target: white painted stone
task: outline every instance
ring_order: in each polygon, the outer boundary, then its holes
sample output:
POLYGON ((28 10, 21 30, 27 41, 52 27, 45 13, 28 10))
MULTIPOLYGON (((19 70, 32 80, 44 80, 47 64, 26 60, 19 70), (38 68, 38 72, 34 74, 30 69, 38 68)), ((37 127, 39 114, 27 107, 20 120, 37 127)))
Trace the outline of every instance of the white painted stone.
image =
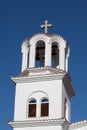
POLYGON ((26 127, 22 128, 14 128, 14 130, 26 130, 24 129, 29 130, 62 130, 62 127, 60 126, 45 126, 43 127, 28 127, 24 128, 26 127))
MULTIPOLYGON (((36 84, 36 82, 28 83, 21 83, 17 84, 16 89, 15 105, 15 112, 14 116, 15 114, 14 120, 19 120, 28 118, 27 115, 27 104, 28 106, 27 102, 29 98, 32 93, 34 93, 38 96, 32 96, 35 97, 40 103, 40 100, 43 96, 44 98, 43 93, 45 93, 46 94, 49 100, 49 118, 53 118, 56 117, 60 118, 64 117, 61 115, 63 115, 62 110, 62 88, 63 90, 62 86, 62 82, 60 79, 59 81, 55 80, 53 81, 46 81, 40 82, 39 80, 36 84), (20 92, 21 90, 21 94, 20 92), (23 109, 20 109, 21 108, 23 109)), ((37 115, 39 115, 38 113, 37 115)))
MULTIPOLYGON (((74 94, 70 94, 70 90, 71 92, 73 91, 70 87, 71 87, 70 83, 70 79, 67 78, 67 83, 66 87, 65 84, 63 80, 65 75, 67 75, 68 67, 68 60, 70 48, 69 47, 66 40, 64 40, 61 36, 57 35, 51 35, 47 34, 47 28, 52 26, 48 24, 48 21, 45 21, 45 25, 41 26, 45 28, 45 34, 37 34, 28 40, 24 40, 22 44, 22 72, 23 72, 19 77, 13 78, 12 79, 16 84, 15 98, 14 115, 14 121, 8 123, 13 127, 14 130, 87 130, 87 121, 85 121, 73 124, 71 122, 71 107, 70 96, 74 95, 74 94), (45 55, 45 57, 44 66, 37 69, 35 65, 36 59, 35 61, 37 43, 41 42, 43 40, 42 45, 44 41, 45 55), (49 103, 49 111, 48 116, 44 117, 41 117, 41 99, 44 98, 44 97, 48 99, 49 103), (59 63, 53 69, 51 65, 52 61, 52 48, 53 42, 56 46, 57 45, 59 53, 59 57, 56 58, 56 61, 59 60, 59 63), (28 117, 28 108, 29 102, 32 98, 36 99, 36 117, 28 117), (24 73, 27 68, 28 72, 30 72, 26 75, 22 76, 24 73), (68 80, 69 82, 69 87, 68 85, 68 80)), ((40 50, 40 55, 42 55, 42 53, 40 50)), ((38 47, 42 47, 44 46, 40 46, 38 47)))
MULTIPOLYGON (((59 66, 55 66, 58 68, 66 71, 68 70, 68 60, 69 54, 65 54, 66 44, 67 44, 66 42, 61 36, 55 35, 50 36, 45 34, 37 34, 34 36, 28 41, 25 40, 23 43, 22 48, 23 57, 22 62, 22 71, 23 71, 29 67, 30 68, 36 67, 35 66, 35 60, 36 50, 37 42, 39 41, 43 41, 45 44, 45 61, 44 66, 51 66, 52 58, 52 53, 51 46, 52 48, 52 43, 56 42, 57 45, 59 49, 59 66), (28 52, 29 54, 29 60, 28 57, 28 52), (66 56, 66 60, 65 58, 66 56)), ((56 60, 58 60, 57 58, 56 60)))
POLYGON ((22 71, 24 71, 27 67, 28 62, 27 64, 28 61, 28 50, 29 52, 28 45, 28 41, 26 41, 22 43, 22 48, 21 46, 22 51, 21 49, 22 55, 22 71))

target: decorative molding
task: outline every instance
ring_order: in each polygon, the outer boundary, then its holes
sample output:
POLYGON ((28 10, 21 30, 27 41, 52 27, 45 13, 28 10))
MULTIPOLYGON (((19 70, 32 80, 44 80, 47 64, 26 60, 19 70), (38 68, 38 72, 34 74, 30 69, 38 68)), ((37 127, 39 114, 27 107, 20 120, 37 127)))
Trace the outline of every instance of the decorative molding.
MULTIPOLYGON (((23 41, 29 40, 38 35, 44 35, 50 37, 56 36, 62 39, 66 42, 66 40, 61 36, 57 34, 53 34, 45 33, 38 33, 30 37, 25 38, 23 41)), ((67 44, 69 45, 68 42, 67 44)))
POLYGON ((86 127, 87 129, 87 120, 83 120, 85 121, 74 122, 76 123, 71 123, 69 126, 69 130, 78 129, 79 128, 86 127))
POLYGON ((30 82, 38 82, 38 80, 42 81, 49 80, 53 80, 51 79, 55 80, 58 79, 62 79, 66 73, 65 72, 65 71, 55 68, 47 67, 43 67, 39 68, 29 68, 24 71, 17 77, 11 77, 11 78, 15 83, 30 82))
POLYGON ((47 67, 42 67, 40 68, 29 68, 24 71, 17 77, 11 77, 12 80, 16 83, 23 82, 27 82, 27 78, 28 80, 28 82, 32 82, 37 81, 40 79, 42 81, 46 80, 59 79, 63 78, 66 73, 65 71, 55 68, 47 67))
POLYGON ((65 120, 67 119, 40 119, 36 120, 26 120, 16 121, 12 121, 8 122, 9 125, 13 127, 19 127, 17 128, 24 127, 35 127, 48 126, 61 126, 59 125, 63 126, 67 124, 69 125, 69 123, 65 120))
POLYGON ((41 81, 39 82, 43 81, 47 81, 54 80, 62 79, 63 77, 63 75, 60 75, 56 74, 54 75, 42 75, 27 77, 29 76, 25 77, 11 77, 12 80, 16 83, 23 83, 36 82, 41 81))
POLYGON ((71 97, 75 95, 75 93, 72 87, 71 82, 70 76, 69 73, 66 72, 62 70, 56 68, 46 67, 42 67, 40 68, 29 68, 24 71, 17 77, 11 77, 11 80, 15 83, 23 83, 38 82, 46 81, 59 80, 63 80, 63 85, 64 83, 65 88, 70 95, 71 97))

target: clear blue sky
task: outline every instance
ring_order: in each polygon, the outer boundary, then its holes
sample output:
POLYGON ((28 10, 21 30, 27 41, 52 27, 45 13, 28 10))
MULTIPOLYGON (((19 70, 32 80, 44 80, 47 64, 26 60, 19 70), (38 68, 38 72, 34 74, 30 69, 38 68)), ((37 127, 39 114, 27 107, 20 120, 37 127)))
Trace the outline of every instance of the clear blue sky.
POLYGON ((66 39, 69 41, 71 49, 70 53, 69 64, 69 71, 71 76, 72 82, 73 87, 76 93, 76 96, 71 99, 72 108, 71 112, 71 116, 72 122, 87 119, 87 0, 43 0, 45 1, 39 0, 0 0, 0 130, 9 130, 13 129, 11 128, 7 125, 8 120, 13 120, 14 102, 15 90, 15 86, 11 80, 10 81, 10 76, 14 76, 19 74, 21 71, 21 44, 24 38, 25 38, 39 32, 43 32, 43 31, 40 27, 44 20, 48 18, 49 22, 53 24, 53 28, 49 29, 49 33, 57 34, 61 35, 66 39))

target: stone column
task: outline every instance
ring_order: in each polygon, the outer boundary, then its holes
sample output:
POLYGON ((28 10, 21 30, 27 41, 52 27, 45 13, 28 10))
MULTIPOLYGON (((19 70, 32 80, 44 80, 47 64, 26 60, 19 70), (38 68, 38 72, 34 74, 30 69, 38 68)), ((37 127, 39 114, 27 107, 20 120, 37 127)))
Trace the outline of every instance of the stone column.
POLYGON ((66 71, 68 71, 68 56, 66 54, 66 71))
POLYGON ((51 45, 48 41, 48 43, 46 43, 45 50, 45 66, 51 66, 51 45))
POLYGON ((29 66, 30 68, 35 67, 35 53, 36 53, 35 49, 35 45, 33 44, 31 45, 30 46, 30 51, 29 55, 30 53, 29 58, 29 66))
POLYGON ((41 117, 41 114, 40 116, 41 112, 41 102, 40 104, 39 100, 37 100, 37 104, 36 113, 36 117, 41 117))
POLYGON ((66 57, 66 71, 68 71, 68 59, 70 51, 69 47, 68 50, 66 57))
POLYGON ((21 71, 23 72, 27 67, 28 55, 28 45, 26 41, 24 42, 23 43, 21 48, 22 50, 21 49, 22 55, 22 67, 21 71))
POLYGON ((60 48, 59 51, 59 68, 63 70, 65 70, 65 48, 60 48))

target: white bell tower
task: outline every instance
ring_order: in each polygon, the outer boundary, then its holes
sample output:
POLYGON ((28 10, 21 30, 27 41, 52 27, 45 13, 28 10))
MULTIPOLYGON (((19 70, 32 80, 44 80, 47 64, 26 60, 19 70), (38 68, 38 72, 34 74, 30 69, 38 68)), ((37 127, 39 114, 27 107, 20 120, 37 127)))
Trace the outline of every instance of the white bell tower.
POLYGON ((45 24, 46 25, 41 25, 42 28, 45 28, 45 33, 40 33, 35 35, 31 38, 29 39, 25 39, 22 44, 22 52, 23 56, 22 61, 22 71, 23 71, 28 68, 39 67, 45 67, 49 66, 55 68, 62 69, 60 70, 65 70, 67 73, 68 69, 68 62, 69 52, 70 48, 69 50, 69 45, 66 40, 64 40, 61 36, 57 35, 49 34, 47 32, 47 28, 52 26, 51 24, 47 24, 48 22, 46 19, 45 24))
POLYGON ((68 72, 68 60, 70 48, 68 43, 65 39, 58 35, 48 33, 48 27, 51 27, 52 25, 47 23, 49 22, 46 20, 44 25, 41 25, 42 28, 45 28, 45 33, 39 33, 34 35, 30 38, 27 38, 23 41, 21 49, 22 49, 22 67, 21 74, 17 77, 12 77, 12 80, 15 82, 16 86, 15 102, 14 113, 14 121, 10 121, 9 123, 14 129, 15 130, 67 130, 69 126, 70 120, 70 98, 75 95, 75 93, 72 87, 71 82, 70 76, 68 72))

